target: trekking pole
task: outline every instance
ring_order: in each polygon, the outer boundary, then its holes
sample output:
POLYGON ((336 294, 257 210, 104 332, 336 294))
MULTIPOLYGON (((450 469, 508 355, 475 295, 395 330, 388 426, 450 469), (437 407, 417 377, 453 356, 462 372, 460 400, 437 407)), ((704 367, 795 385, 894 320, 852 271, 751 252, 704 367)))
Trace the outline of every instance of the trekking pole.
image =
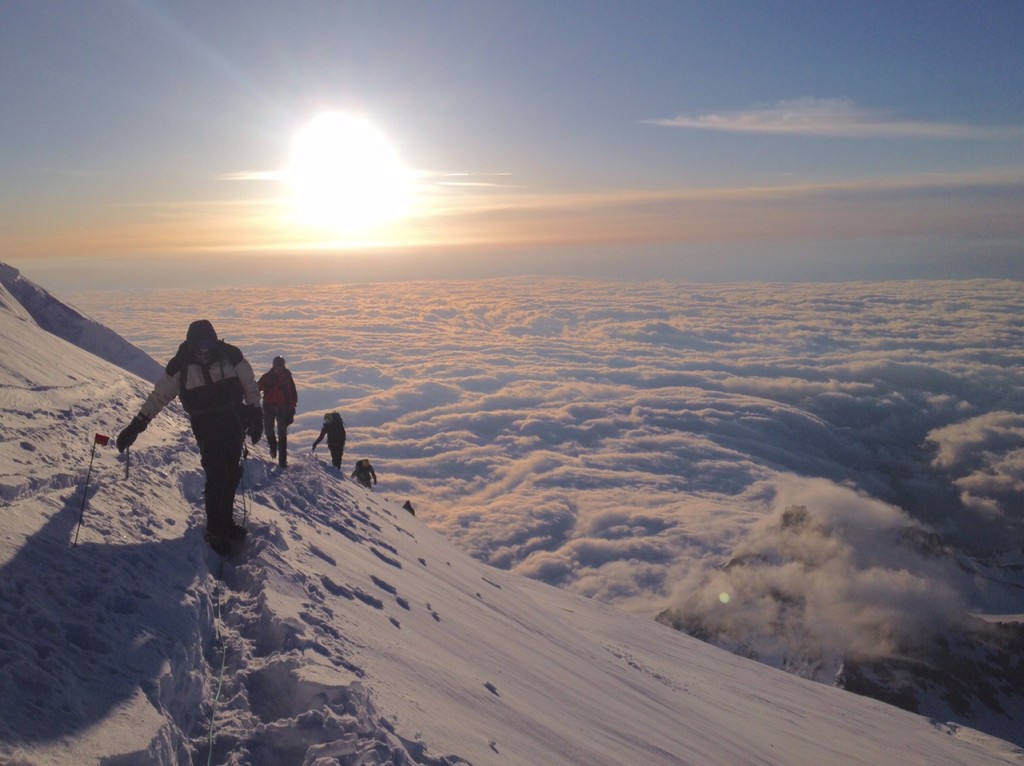
POLYGON ((126 447, 125 454, 125 480, 129 480, 130 455, 130 447, 126 447))
POLYGON ((107 446, 110 437, 102 434, 96 433, 93 442, 90 456, 90 460, 84 485, 79 518, 75 536, 72 547, 76 547, 79 534, 83 522, 88 490, 95 453, 97 445, 107 446))
POLYGON ((249 509, 246 495, 247 491, 251 491, 250 484, 250 478, 248 474, 248 446, 243 442, 243 447, 241 465, 243 486, 242 497, 243 513, 242 526, 246 528, 249 509))

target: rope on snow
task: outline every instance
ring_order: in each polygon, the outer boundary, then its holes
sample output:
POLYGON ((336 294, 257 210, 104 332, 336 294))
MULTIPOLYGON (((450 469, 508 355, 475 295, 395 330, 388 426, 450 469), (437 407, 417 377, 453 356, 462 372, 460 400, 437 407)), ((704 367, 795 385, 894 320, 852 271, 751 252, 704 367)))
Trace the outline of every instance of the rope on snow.
POLYGON ((222 623, 220 589, 224 571, 224 560, 222 557, 216 580, 214 594, 215 618, 215 634, 221 657, 220 667, 216 684, 216 689, 212 703, 208 735, 208 753, 207 766, 212 766, 213 758, 213 743, 216 730, 216 715, 225 677, 227 649, 222 630, 222 623))

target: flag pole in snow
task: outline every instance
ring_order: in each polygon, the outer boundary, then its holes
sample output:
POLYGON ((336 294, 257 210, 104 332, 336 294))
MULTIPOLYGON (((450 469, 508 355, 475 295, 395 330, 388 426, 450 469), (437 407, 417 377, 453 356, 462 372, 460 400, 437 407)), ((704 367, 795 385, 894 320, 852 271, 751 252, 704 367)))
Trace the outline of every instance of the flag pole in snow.
POLYGON ((103 446, 108 444, 110 436, 96 433, 93 441, 87 473, 82 495, 82 500, 79 519, 75 537, 73 543, 73 547, 77 545, 79 533, 83 521, 88 489, 97 444, 103 446))

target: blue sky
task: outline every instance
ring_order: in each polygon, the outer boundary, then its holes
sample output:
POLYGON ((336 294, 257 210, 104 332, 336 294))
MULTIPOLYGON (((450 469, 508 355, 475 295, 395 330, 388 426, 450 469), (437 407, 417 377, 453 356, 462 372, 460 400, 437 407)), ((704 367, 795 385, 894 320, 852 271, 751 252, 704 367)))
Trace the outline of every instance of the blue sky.
MULTIPOLYGON (((544 270, 590 276, 761 276, 766 264, 799 262, 793 273, 845 276, 1024 276, 1024 49, 1019 40, 1024 7, 1018 2, 642 2, 638 3, 352 2, 103 2, 14 2, 0 8, 0 163, 0 243, 8 261, 33 275, 33 268, 86 269, 97 280, 123 278, 126 263, 139 282, 167 255, 225 263, 260 254, 248 272, 273 271, 283 253, 293 259, 291 271, 334 277, 345 263, 369 264, 360 273, 386 272, 394 278, 423 276, 423 261, 473 275, 544 270), (294 172, 289 166, 299 129, 324 112, 358 116, 384 137, 408 177, 402 205, 357 227, 297 223, 294 172)), ((392 193, 365 190, 383 171, 375 158, 356 180, 332 177, 335 189, 315 188, 342 208, 392 193)))

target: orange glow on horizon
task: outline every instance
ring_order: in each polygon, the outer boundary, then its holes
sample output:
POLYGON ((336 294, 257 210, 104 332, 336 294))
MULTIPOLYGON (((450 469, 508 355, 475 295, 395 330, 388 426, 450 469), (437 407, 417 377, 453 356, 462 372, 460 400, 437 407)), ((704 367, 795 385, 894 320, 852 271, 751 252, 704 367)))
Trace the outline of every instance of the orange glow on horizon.
POLYGON ((1017 215, 1024 174, 1010 173, 981 176, 897 179, 886 183, 811 185, 734 189, 536 193, 521 189, 429 188, 419 189, 417 204, 407 217, 383 222, 361 231, 343 232, 295 227, 286 197, 81 207, 56 226, 26 214, 18 227, 0 232, 0 246, 14 257, 30 256, 226 252, 331 252, 473 246, 492 247, 629 243, 695 243, 895 235, 1024 236, 1024 223, 1017 215))

